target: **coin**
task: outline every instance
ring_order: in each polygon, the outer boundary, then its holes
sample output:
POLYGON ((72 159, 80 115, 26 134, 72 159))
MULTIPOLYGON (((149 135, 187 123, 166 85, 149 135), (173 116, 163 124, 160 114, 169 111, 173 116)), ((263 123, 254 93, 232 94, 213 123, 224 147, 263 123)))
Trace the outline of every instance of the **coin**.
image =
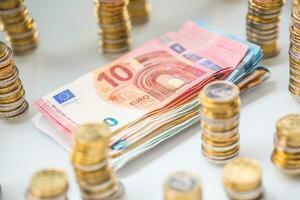
POLYGON ((124 195, 124 189, 122 185, 118 183, 118 181, 110 166, 108 158, 108 151, 111 133, 107 125, 103 124, 84 124, 79 126, 75 129, 74 134, 73 148, 71 155, 71 159, 75 175, 81 191, 81 195, 83 199, 109 199, 121 200, 124 195))
POLYGON ((29 188, 29 192, 35 197, 38 198, 53 198, 57 196, 59 196, 67 191, 68 187, 68 183, 67 178, 64 172, 60 170, 54 169, 46 169, 38 172, 32 177, 29 188))
POLYGON ((128 0, 112 1, 95 0, 95 13, 100 30, 100 36, 99 45, 104 53, 109 53, 116 54, 124 52, 129 50, 131 44, 130 42, 130 38, 131 24, 127 9, 128 0))
POLYGON ((204 87, 200 93, 199 97, 199 101, 201 105, 200 111, 202 135, 201 134, 202 144, 202 153, 208 160, 218 164, 223 164, 235 158, 239 153, 239 119, 240 105, 239 90, 237 86, 229 82, 225 81, 214 81, 204 87))
POLYGON ((201 200, 201 195, 202 197, 200 182, 196 176, 187 172, 177 172, 170 175, 166 180, 164 186, 164 200, 201 200))
POLYGON ((16 0, 10 3, 9 4, 7 0, 6 3, 0 4, 0 19, 3 25, 3 27, 7 35, 7 39, 14 51, 15 55, 24 55, 33 51, 38 46, 39 40, 38 33, 36 30, 36 26, 34 21, 29 14, 28 10, 25 5, 23 0, 16 0))
POLYGON ((247 158, 237 158, 232 161, 226 164, 224 168, 223 176, 223 180, 225 187, 235 191, 249 191, 254 189, 260 185, 261 183, 262 172, 261 168, 259 164, 256 160, 247 158))
POLYGON ((270 58, 276 56, 280 51, 280 46, 278 41, 279 35, 279 25, 280 21, 281 9, 285 2, 284 0, 274 0, 270 1, 256 0, 249 0, 248 3, 247 26, 247 40, 261 46, 262 50, 263 50, 264 58, 270 58))
POLYGON ((12 54, 12 50, 4 43, 0 41, 0 118, 9 119, 13 119, 18 118, 27 112, 28 108, 28 104, 25 98, 25 91, 21 82, 19 78, 19 73, 17 68, 14 62, 12 54))
POLYGON ((300 170, 300 114, 290 114, 279 119, 276 124, 276 132, 274 140, 275 147, 271 156, 272 162, 280 169, 285 172, 293 173, 294 175, 299 174, 300 170))

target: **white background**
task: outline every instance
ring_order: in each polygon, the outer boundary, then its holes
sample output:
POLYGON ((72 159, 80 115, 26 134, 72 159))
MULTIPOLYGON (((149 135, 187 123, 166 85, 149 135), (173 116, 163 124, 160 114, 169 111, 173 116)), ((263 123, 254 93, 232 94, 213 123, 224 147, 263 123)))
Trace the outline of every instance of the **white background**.
MULTIPOLYGON (((40 34, 41 42, 40 48, 32 55, 16 58, 16 63, 20 70, 21 77, 27 92, 27 99, 31 104, 40 97, 88 72, 113 60, 113 58, 99 53, 97 42, 98 38, 97 33, 98 29, 93 12, 93 0, 53 0, 49 1, 33 0, 28 0, 27 4, 32 15, 36 20, 40 34)), ((252 157, 260 161, 264 170, 263 180, 268 200, 300 200, 300 178, 294 178, 286 176, 277 170, 270 161, 270 157, 273 146, 273 137, 275 129, 275 122, 284 115, 300 111, 299 106, 288 93, 288 51, 289 41, 288 32, 290 21, 290 2, 288 2, 283 12, 281 27, 281 39, 282 52, 278 57, 267 60, 264 64, 270 67, 273 74, 271 79, 261 87, 243 94, 243 101, 240 132, 241 136, 241 156, 252 157)), ((163 199, 163 181, 168 174, 177 170, 187 170, 197 173, 201 178, 205 200, 222 200, 227 199, 223 190, 221 181, 222 167, 208 163, 200 153, 200 129, 198 125, 184 131, 181 135, 166 142, 127 166, 119 172, 119 176, 126 188, 126 199, 133 200, 156 200, 163 199)), ((57 167, 66 170, 69 177, 70 187, 69 196, 71 200, 80 199, 79 191, 73 174, 69 159, 69 154, 48 137, 35 129, 30 121, 36 112, 32 107, 25 119, 15 122, 0 121, 0 183, 2 187, 4 200, 17 200, 22 199, 30 178, 36 170, 46 167, 57 167)), ((151 19, 149 23, 140 27, 135 27, 132 35, 133 47, 138 47, 143 43, 168 31, 177 30, 188 19, 202 19, 228 32, 245 37, 245 17, 247 9, 247 0, 151 0, 152 6, 151 19)))

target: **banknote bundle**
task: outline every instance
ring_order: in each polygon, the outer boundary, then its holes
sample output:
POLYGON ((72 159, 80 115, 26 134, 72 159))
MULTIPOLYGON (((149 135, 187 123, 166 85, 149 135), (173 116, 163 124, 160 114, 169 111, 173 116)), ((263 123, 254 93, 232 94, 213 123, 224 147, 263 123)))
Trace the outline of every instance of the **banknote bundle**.
POLYGON ((199 121, 199 109, 200 105, 197 98, 200 91, 205 85, 217 79, 224 79, 237 85, 242 92, 267 80, 270 74, 266 68, 258 66, 262 58, 262 52, 259 46, 253 44, 223 32, 201 21, 193 22, 188 20, 178 32, 170 32, 146 43, 141 47, 123 56, 109 64, 83 76, 75 81, 56 90, 36 101, 35 106, 41 114, 36 116, 34 120, 36 127, 54 138, 66 148, 70 149, 70 140, 73 131, 78 125, 88 122, 102 122, 108 125, 113 133, 110 143, 110 155, 112 159, 112 163, 115 168, 120 168, 128 162, 148 151, 159 144, 199 121))
POLYGON ((235 85, 227 81, 214 81, 204 87, 200 93, 199 98, 201 106, 200 111, 201 121, 201 125, 202 151, 203 155, 210 161, 218 164, 222 164, 227 162, 235 158, 239 153, 239 121, 240 105, 239 88, 235 85))
POLYGON ((248 6, 247 23, 247 37, 248 41, 252 42, 261 46, 262 50, 263 50, 264 58, 269 58, 275 56, 280 52, 279 37, 279 26, 281 11, 281 9, 284 4, 285 0, 275 0, 271 1, 259 0, 249 0, 248 6))
POLYGON ((296 98, 294 99, 300 100, 300 42, 300 6, 298 6, 293 9, 292 14, 292 23, 290 27, 290 41, 289 56, 290 70, 289 89, 290 93, 296 98))
POLYGON ((299 155, 300 151, 300 114, 292 114, 279 119, 276 125, 275 144, 275 148, 272 155, 272 160, 275 165, 280 169, 289 174, 294 175, 300 175, 300 159, 299 155))
POLYGON ((198 178, 198 177, 193 174, 182 171, 178 172, 176 172, 171 174, 166 180, 164 186, 164 200, 201 200, 202 198, 202 192, 200 182, 198 178))
POLYGON ((236 158, 225 165, 223 173, 223 183, 225 190, 227 194, 230 199, 239 200, 250 200, 259 199, 263 196, 262 175, 262 170, 260 164, 256 160, 248 158, 236 158))
POLYGON ((21 82, 19 78, 19 74, 18 69, 14 63, 13 54, 12 50, 4 43, 0 41, 0 118, 7 119, 14 119, 19 117, 23 114, 26 113, 29 107, 27 102, 25 98, 25 91, 21 82))
POLYGON ((62 171, 57 169, 43 169, 43 170, 36 172, 32 178, 30 182, 28 190, 26 193, 26 200, 67 200, 68 182, 66 174, 62 171))
POLYGON ((7 39, 13 49, 15 55, 23 55, 31 52, 38 47, 39 40, 39 36, 36 30, 36 24, 32 18, 29 14, 28 10, 25 5, 23 0, 4 0, 0 2, 0 17, 3 27, 7 34, 7 39))
POLYGON ((99 43, 104 53, 120 53, 128 50, 130 46, 130 38, 131 24, 127 9, 128 0, 117 0, 113 1, 101 0, 95 0, 95 11, 98 23, 100 27, 100 31, 99 33, 101 36, 99 43))
POLYGON ((148 21, 149 17, 150 9, 150 3, 147 1, 149 0, 129 0, 129 2, 128 6, 127 6, 130 17, 132 24, 142 24, 148 21))
POLYGON ((122 184, 118 182, 112 170, 108 161, 108 153, 109 141, 111 134, 109 129, 107 125, 103 124, 86 124, 78 126, 74 132, 74 141, 72 153, 71 158, 73 166, 77 181, 80 187, 82 198, 88 200, 92 199, 109 200, 119 200, 123 199, 124 193, 124 188, 122 184))

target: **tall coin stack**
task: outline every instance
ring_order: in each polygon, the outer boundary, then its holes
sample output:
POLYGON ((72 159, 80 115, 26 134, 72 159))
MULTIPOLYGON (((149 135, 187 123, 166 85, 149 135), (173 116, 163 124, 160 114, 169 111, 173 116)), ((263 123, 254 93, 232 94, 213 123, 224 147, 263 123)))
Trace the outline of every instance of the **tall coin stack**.
POLYGON ((239 119, 240 107, 239 88, 235 85, 229 82, 225 81, 216 81, 209 84, 203 88, 199 96, 201 106, 200 113, 201 118, 202 140, 202 151, 203 155, 211 161, 215 163, 223 164, 236 157, 239 153, 239 119))
POLYGON ((127 9, 128 0, 109 0, 111 1, 103 0, 95 0, 96 15, 98 20, 98 23, 100 27, 100 33, 101 37, 100 44, 104 53, 121 53, 129 50, 131 41, 130 40, 131 24, 127 9))
POLYGON ((284 117, 279 120, 276 125, 275 144, 275 148, 272 155, 272 160, 274 164, 285 172, 292 175, 300 175, 300 114, 293 114, 284 117))
POLYGON ((115 177, 109 164, 108 155, 108 148, 110 137, 110 133, 109 129, 106 125, 102 124, 87 124, 78 127, 75 131, 73 149, 71 158, 76 178, 81 190, 82 198, 85 199, 113 200, 118 200, 123 199, 124 193, 124 188, 122 184, 118 182, 117 178, 115 177))
POLYGON ((247 23, 247 40, 261 46, 262 50, 263 50, 264 58, 268 58, 276 56, 280 52, 279 37, 279 24, 280 20, 281 10, 284 4, 284 0, 274 0, 270 1, 262 0, 249 0, 248 6, 247 23))
POLYGON ((66 175, 63 171, 55 169, 47 169, 37 172, 31 179, 29 187, 26 193, 26 199, 29 200, 67 200, 68 184, 67 176, 66 175))
POLYGON ((20 79, 19 78, 19 73, 13 59, 13 53, 11 49, 4 43, 0 41, 0 118, 9 119, 14 119, 18 117, 27 112, 29 107, 27 102, 25 99, 25 92, 20 79))
POLYGON ((36 25, 34 21, 31 17, 25 5, 23 0, 2 0, 0 3, 0 18, 5 30, 7 34, 7 37, 11 47, 12 47, 15 55, 23 55, 28 53, 32 51, 37 48, 39 41, 38 37, 38 33, 36 30, 36 25))
POLYGON ((250 200, 259 199, 263 196, 262 177, 262 170, 259 163, 255 159, 242 158, 238 158, 231 161, 225 165, 223 173, 223 184, 226 192, 230 199, 239 200, 250 200))
POLYGON ((300 100, 300 6, 298 6, 293 9, 292 14, 292 23, 290 27, 290 48, 289 53, 290 71, 290 75, 289 90, 291 93, 295 98, 295 99, 300 100))
POLYGON ((165 182, 164 189, 164 200, 200 200, 202 199, 202 195, 200 183, 199 179, 194 175, 186 172, 177 172, 170 175, 165 182))
POLYGON ((148 0, 129 0, 128 9, 128 10, 132 24, 142 24, 148 21, 149 19, 150 8, 150 4, 149 4, 148 0))

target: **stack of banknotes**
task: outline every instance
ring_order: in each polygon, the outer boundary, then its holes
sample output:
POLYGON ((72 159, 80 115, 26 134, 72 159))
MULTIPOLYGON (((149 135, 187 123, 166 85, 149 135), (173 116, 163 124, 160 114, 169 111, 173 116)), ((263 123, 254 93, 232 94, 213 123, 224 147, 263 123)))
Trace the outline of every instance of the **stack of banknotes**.
POLYGON ((37 128, 49 135, 67 149, 71 147, 72 132, 78 125, 89 122, 105 122, 114 134, 110 142, 112 163, 117 170, 128 162, 199 121, 199 103, 197 99, 199 92, 203 86, 214 80, 225 79, 238 85, 242 91, 253 87, 265 81, 270 76, 270 72, 259 64, 263 57, 261 48, 237 37, 225 33, 201 21, 193 22, 188 20, 178 32, 170 32, 158 38, 146 43, 141 47, 123 56, 109 64, 85 75, 74 81, 54 91, 38 100, 34 105, 40 113, 33 120, 37 128))

